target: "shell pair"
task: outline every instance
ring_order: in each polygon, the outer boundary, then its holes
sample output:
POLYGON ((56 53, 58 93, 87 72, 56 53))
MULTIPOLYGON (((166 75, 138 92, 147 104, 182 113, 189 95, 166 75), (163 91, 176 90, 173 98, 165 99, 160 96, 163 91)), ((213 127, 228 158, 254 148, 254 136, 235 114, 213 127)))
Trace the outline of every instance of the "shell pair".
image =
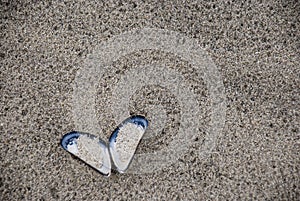
POLYGON ((112 167, 112 161, 114 166, 118 172, 123 173, 127 170, 133 158, 135 152, 139 143, 145 132, 148 126, 148 122, 146 118, 142 116, 137 115, 126 119, 116 128, 112 134, 109 139, 108 145, 102 140, 91 134, 74 131, 64 135, 61 141, 61 144, 64 149, 80 159, 98 171, 102 174, 106 176, 110 176, 112 167))

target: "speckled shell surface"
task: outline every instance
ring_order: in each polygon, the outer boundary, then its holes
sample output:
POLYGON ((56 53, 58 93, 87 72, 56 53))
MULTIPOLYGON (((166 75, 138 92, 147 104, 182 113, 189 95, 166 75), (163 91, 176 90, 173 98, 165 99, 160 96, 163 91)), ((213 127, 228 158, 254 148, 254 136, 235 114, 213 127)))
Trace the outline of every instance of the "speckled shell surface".
POLYGON ((115 167, 120 173, 124 173, 128 168, 133 158, 135 152, 139 143, 145 132, 148 126, 148 122, 146 118, 142 116, 136 115, 138 116, 133 116, 123 121, 115 130, 112 134, 109 140, 109 149, 113 163, 114 163, 115 167))
POLYGON ((106 143, 99 139, 95 136, 90 134, 74 131, 64 135, 61 141, 61 146, 67 151, 80 159, 90 166, 98 171, 105 176, 109 176, 111 172, 111 164, 109 152, 106 143), (81 139, 85 139, 84 141, 81 139))

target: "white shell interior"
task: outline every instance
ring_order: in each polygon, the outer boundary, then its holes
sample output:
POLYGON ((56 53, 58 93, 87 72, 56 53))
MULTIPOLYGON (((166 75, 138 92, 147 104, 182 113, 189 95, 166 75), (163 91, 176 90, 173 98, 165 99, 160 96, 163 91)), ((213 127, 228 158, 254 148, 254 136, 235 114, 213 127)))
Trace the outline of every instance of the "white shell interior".
POLYGON ((103 174, 109 176, 111 172, 111 163, 110 158, 109 151, 105 143, 103 143, 96 138, 92 138, 86 135, 82 134, 79 138, 75 140, 76 141, 67 145, 67 150, 91 166, 96 169, 103 174))
POLYGON ((116 139, 111 141, 109 145, 110 151, 112 158, 113 161, 116 167, 119 172, 124 173, 129 166, 130 162, 131 162, 137 147, 145 131, 145 129, 141 126, 134 123, 129 122, 124 124, 119 128, 119 130, 116 139))

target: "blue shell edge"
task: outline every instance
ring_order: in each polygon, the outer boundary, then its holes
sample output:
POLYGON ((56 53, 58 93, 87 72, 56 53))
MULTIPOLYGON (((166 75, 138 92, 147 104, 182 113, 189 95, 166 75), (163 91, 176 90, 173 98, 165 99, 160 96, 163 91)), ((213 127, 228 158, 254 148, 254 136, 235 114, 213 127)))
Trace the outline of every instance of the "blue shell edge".
POLYGON ((118 135, 120 129, 124 124, 129 123, 133 123, 143 127, 145 131, 147 129, 148 125, 148 121, 144 116, 138 115, 134 115, 136 116, 132 116, 126 119, 120 124, 118 126, 113 132, 109 139, 109 144, 113 139, 116 143, 116 139, 118 135))
POLYGON ((61 145, 66 151, 67 149, 67 145, 71 142, 77 139, 78 139, 81 134, 81 133, 76 131, 72 131, 72 132, 65 134, 61 140, 61 145))

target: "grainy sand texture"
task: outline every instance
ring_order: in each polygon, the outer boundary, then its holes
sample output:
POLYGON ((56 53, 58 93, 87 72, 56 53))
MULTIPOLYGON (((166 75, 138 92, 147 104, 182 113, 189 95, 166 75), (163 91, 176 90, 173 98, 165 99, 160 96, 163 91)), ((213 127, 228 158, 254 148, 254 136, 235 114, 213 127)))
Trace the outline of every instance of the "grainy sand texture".
MULTIPOLYGON (((0 87, 1 91, 0 116, 0 200, 215 200, 300 200, 300 166, 299 105, 300 61, 299 57, 300 25, 299 20, 300 6, 299 1, 267 1, 263 0, 245 1, 222 0, 218 1, 120 1, 15 1, 0 1, 0 87), (95 106, 95 123, 81 127, 93 127, 98 133, 91 133, 106 141, 119 123, 131 115, 139 114, 149 119, 149 131, 141 141, 135 156, 141 158, 143 153, 155 153, 173 146, 167 154, 176 151, 172 143, 181 129, 193 128, 193 132, 187 132, 188 139, 184 139, 178 146, 183 146, 185 142, 189 142, 188 150, 177 157, 175 161, 152 173, 126 174, 114 173, 107 179, 60 147, 60 140, 64 134, 81 128, 75 117, 85 119, 85 109, 90 107, 92 102, 95 106), (146 28, 166 30, 181 34, 197 42, 214 64, 219 74, 215 77, 206 69, 178 55, 158 48, 140 49, 121 56, 112 62, 97 66, 101 71, 97 80, 85 79, 96 88, 86 88, 76 85, 77 72, 83 69, 92 69, 104 55, 96 55, 99 50, 108 54, 118 54, 118 42, 113 48, 101 49, 102 44, 123 33, 146 28), (127 107, 118 108, 113 105, 120 99, 114 98, 117 87, 135 86, 137 82, 128 72, 147 72, 145 67, 141 71, 135 70, 145 66, 160 70, 139 74, 140 83, 151 78, 158 81, 146 83, 131 94, 127 107), (221 130, 213 141, 209 141, 208 136, 215 128, 211 128, 212 110, 222 104, 226 115, 220 116, 221 130), (184 89, 192 94, 197 104, 186 107, 192 97, 188 95, 180 99, 173 85, 161 84, 179 78, 177 74, 182 76, 178 82, 179 90, 184 89), (216 84, 223 87, 224 98, 214 102, 214 95, 207 81, 214 81, 219 80, 216 84), (95 95, 95 99, 87 100, 83 97, 74 97, 74 87, 95 95), (75 99, 84 101, 78 115, 74 114, 74 104, 75 99), (116 114, 123 109, 127 111, 123 119, 115 119, 116 114), (181 123, 194 113, 195 121, 189 120, 190 124, 181 123), (206 145, 210 145, 212 150, 201 152, 206 145)), ((171 45, 188 44, 181 37, 171 45)), ((141 42, 127 40, 132 48, 141 42)), ((155 45, 163 47, 164 41, 157 41, 155 45)), ((87 129, 79 132, 91 132, 87 129)))

